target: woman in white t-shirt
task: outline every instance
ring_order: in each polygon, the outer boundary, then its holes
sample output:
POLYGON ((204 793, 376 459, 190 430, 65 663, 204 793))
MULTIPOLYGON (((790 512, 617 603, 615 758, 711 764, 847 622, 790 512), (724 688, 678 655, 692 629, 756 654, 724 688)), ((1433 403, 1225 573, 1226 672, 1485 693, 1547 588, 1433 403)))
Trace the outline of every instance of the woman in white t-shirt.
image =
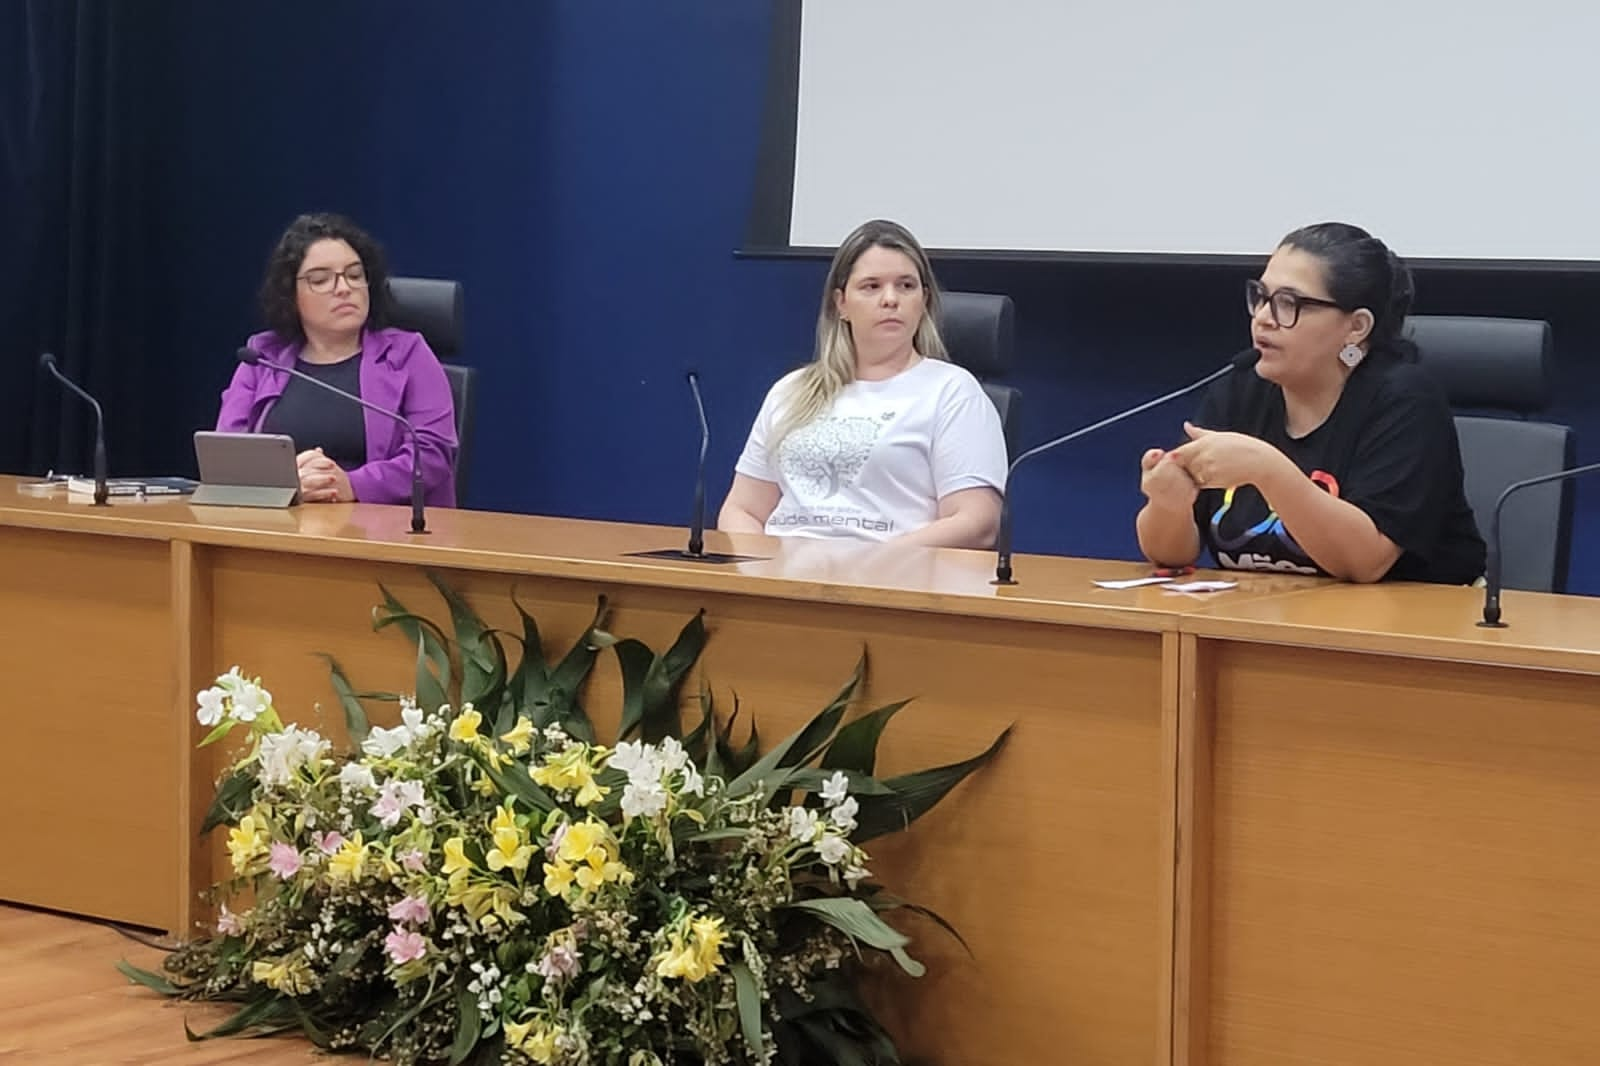
POLYGON ((717 525, 724 531, 898 542, 931 546, 985 548, 994 542, 1008 458, 998 413, 972 374, 950 362, 937 328, 939 293, 925 252, 910 233, 895 223, 880 220, 863 224, 846 239, 832 261, 818 318, 816 356, 810 364, 781 378, 767 394, 740 459, 717 525))

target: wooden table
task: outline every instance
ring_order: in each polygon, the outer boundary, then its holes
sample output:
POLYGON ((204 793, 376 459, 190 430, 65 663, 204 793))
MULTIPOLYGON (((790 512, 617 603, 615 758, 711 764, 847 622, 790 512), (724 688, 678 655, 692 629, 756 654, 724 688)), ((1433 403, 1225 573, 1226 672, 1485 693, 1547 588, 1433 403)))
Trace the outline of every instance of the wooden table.
MULTIPOLYGON (((0 898, 174 930, 191 927, 196 893, 222 869, 216 847, 197 845, 195 830, 220 766, 211 749, 197 753, 192 694, 234 663, 264 678, 281 712, 343 737, 320 651, 334 654, 362 686, 406 690, 415 656, 398 635, 369 632, 379 582, 435 617, 444 613, 420 567, 438 568, 495 624, 515 627, 510 588, 538 616, 548 644, 565 648, 586 628, 601 592, 614 604, 610 627, 662 650, 694 611, 705 607, 712 636, 699 670, 725 703, 734 691, 769 739, 789 733, 830 699, 868 648, 870 701, 917 697, 889 731, 882 753, 885 773, 950 762, 978 752, 1011 723, 1017 728, 1003 757, 905 836, 876 844, 874 870, 887 882, 951 919, 972 946, 974 959, 929 924, 914 929, 930 974, 893 1001, 908 1049, 966 1063, 1064 1060, 1113 1064, 1164 1061, 1170 1037, 1178 620, 1204 602, 1155 590, 1100 591, 1090 578, 1135 576, 1135 564, 1021 557, 1017 587, 993 587, 991 555, 711 536, 709 546, 768 557, 726 568, 630 558, 624 553, 681 544, 682 530, 459 511, 432 511, 428 536, 408 536, 404 508, 334 505, 275 512, 200 509, 175 501, 102 507, 25 497, 0 480, 0 552, 7 569, 0 609, 23 623, 3 645, 6 671, 25 698, 4 704, 7 743, 0 767, 0 854, 36 856, 35 862, 0 864, 0 898)), ((603 657, 587 701, 607 736, 618 707, 615 664, 603 657)), ((1269 575, 1246 581, 1240 600, 1294 593, 1305 583, 1269 575)))
POLYGON ((1194 843, 1180 857, 1175 1062, 1216 1066, 1379 1064, 1386 1066, 1578 1066, 1600 1062, 1600 1015, 1593 1009, 1600 965, 1600 599, 1506 593, 1504 630, 1478 629, 1482 591, 1431 586, 1327 586, 1307 595, 1262 601, 1221 600, 1205 615, 1185 619, 1179 834, 1194 843))
MULTIPOLYGON (((602 592, 613 602, 612 628, 660 648, 703 606, 713 635, 698 670, 725 702, 733 690, 773 739, 825 704, 868 647, 871 701, 916 697, 885 739, 886 772, 966 757, 1015 722, 1006 753, 908 834, 873 848, 879 876, 951 918, 974 947, 971 960, 929 927, 913 929, 930 976, 900 985, 891 1013, 908 1051, 941 1063, 1246 1064, 1558 1064, 1600 1061, 1600 1026, 1580 1007, 1599 970, 1600 877, 1586 831, 1600 805, 1600 600, 1507 594, 1508 631, 1476 630, 1477 592, 1416 586, 1358 588, 1277 575, 1242 575, 1240 588, 1206 601, 1151 590, 1099 591, 1090 579, 1138 575, 1135 563, 1020 557, 1018 587, 994 588, 989 554, 814 544, 712 535, 708 547, 766 557, 727 568, 626 557, 626 552, 681 544, 681 529, 436 510, 427 537, 408 536, 406 509, 336 504, 277 512, 196 509, 180 502, 91 506, 21 496, 0 478, 0 601, 9 633, 0 653, 14 696, 0 708, 0 855, 31 858, 0 863, 0 898, 169 929, 189 928, 218 856, 193 833, 219 767, 210 751, 196 754, 191 694, 235 662, 266 680, 284 714, 342 734, 319 651, 335 654, 359 684, 404 690, 413 670, 401 637, 368 632, 380 580, 409 605, 444 613, 420 568, 438 569, 495 624, 511 625, 513 584, 554 647, 577 638, 602 592)), ((616 717, 616 670, 602 658, 587 700, 605 735, 616 717)))

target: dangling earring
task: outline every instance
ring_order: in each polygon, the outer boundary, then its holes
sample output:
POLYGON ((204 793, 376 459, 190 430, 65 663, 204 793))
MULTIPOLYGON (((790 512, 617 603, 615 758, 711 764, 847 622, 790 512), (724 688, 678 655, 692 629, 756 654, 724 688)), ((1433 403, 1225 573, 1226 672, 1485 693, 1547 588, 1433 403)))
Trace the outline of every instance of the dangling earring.
POLYGON ((1364 358, 1366 353, 1358 346, 1354 344, 1347 344, 1338 352, 1338 358, 1347 368, 1354 369, 1364 358))

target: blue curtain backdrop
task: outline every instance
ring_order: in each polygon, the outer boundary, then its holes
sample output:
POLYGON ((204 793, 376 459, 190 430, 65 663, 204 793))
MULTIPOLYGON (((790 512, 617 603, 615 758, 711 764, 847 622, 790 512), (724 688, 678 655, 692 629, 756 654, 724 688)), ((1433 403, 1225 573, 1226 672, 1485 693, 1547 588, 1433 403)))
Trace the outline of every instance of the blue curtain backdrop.
MULTIPOLYGON (((716 506, 765 387, 808 352, 825 263, 738 260, 761 131, 772 5, 720 0, 501 0, 465 6, 419 0, 233 5, 167 0, 125 4, 8 0, 0 42, 0 132, 4 132, 5 316, 0 341, 0 459, 8 470, 81 460, 86 438, 75 411, 38 385, 34 362, 41 346, 58 346, 108 403, 113 465, 125 471, 183 471, 192 467, 189 433, 210 422, 240 339, 254 327, 253 295, 267 251, 287 220, 303 210, 347 211, 384 241, 396 272, 460 278, 468 289, 465 359, 481 369, 473 507, 680 524, 687 520, 697 432, 682 372, 699 368, 712 421, 711 495, 716 506)), ((939 267, 945 287, 1010 292, 1018 304, 1024 442, 1034 442, 1200 376, 1246 342, 1238 269, 947 262, 939 267)), ((1158 411, 1026 467, 1016 481, 1019 550, 1129 557, 1139 450, 1176 439, 1185 410, 1158 411)), ((1600 386, 1588 365, 1600 339, 1592 308, 1598 277, 1432 272, 1419 277, 1419 312, 1542 316, 1554 322, 1559 350, 1557 418, 1578 426, 1580 459, 1600 460, 1600 386)), ((1600 526, 1600 484, 1581 485, 1570 588, 1600 594, 1600 566, 1586 546, 1600 526)), ((900 181, 906 158, 863 162, 862 181, 900 181)), ((924 147, 914 165, 938 166, 937 147, 924 147)))

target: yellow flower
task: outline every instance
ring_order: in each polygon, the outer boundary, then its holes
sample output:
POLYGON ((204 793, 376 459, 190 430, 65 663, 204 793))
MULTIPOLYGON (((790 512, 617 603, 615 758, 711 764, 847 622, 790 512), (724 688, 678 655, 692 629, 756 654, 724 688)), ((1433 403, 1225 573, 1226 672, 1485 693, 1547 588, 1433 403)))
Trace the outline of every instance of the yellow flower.
POLYGON ((468 707, 453 721, 449 730, 449 737, 453 740, 464 743, 473 743, 480 739, 479 727, 482 721, 482 715, 475 710, 468 707))
POLYGON ((357 832, 338 849, 329 859, 328 874, 333 881, 353 882, 361 877, 365 869, 366 849, 361 833, 357 832))
POLYGON ((576 802, 581 806, 589 806, 603 798, 610 790, 597 784, 594 779, 594 770, 589 760, 591 750, 581 745, 572 745, 558 755, 547 756, 543 765, 530 771, 530 775, 536 784, 561 791, 577 792, 576 802))
POLYGON ((514 1048, 520 1048, 534 1025, 533 1021, 516 1023, 508 1022, 503 1026, 506 1044, 514 1048))
POLYGON ((252 965, 251 976, 256 982, 288 995, 302 995, 314 990, 316 982, 307 960, 299 953, 282 958, 269 958, 255 961, 252 965))
POLYGON ((500 739, 517 755, 524 754, 530 750, 534 727, 530 719, 524 716, 519 716, 514 727, 509 731, 501 735, 500 739))
POLYGON ((509 805, 499 809, 492 825, 492 836, 495 846, 486 854, 486 862, 491 870, 499 871, 509 867, 520 874, 525 871, 534 851, 521 830, 517 827, 514 814, 509 805))
POLYGON ((453 837, 446 840, 443 846, 443 873, 447 876, 453 875, 460 871, 470 871, 474 866, 464 853, 464 840, 460 837, 453 837))
POLYGON ((228 836, 227 846, 235 873, 242 874, 253 859, 263 854, 271 837, 266 831, 266 825, 252 814, 246 814, 235 828, 231 829, 228 836))
POLYGON ((553 1062, 556 1051, 556 1032, 540 1025, 520 1043, 519 1049, 536 1063, 547 1064, 553 1062))
POLYGON ((546 863, 543 868, 545 873, 544 887, 547 893, 554 897, 562 897, 574 881, 574 872, 571 866, 564 862, 559 862, 554 864, 546 863))
POLYGON ((723 963, 719 948, 726 939, 721 918, 702 917, 689 922, 690 935, 686 937, 679 933, 670 934, 668 947, 657 963, 656 973, 665 978, 683 978, 692 983, 698 982, 717 970, 723 963))

